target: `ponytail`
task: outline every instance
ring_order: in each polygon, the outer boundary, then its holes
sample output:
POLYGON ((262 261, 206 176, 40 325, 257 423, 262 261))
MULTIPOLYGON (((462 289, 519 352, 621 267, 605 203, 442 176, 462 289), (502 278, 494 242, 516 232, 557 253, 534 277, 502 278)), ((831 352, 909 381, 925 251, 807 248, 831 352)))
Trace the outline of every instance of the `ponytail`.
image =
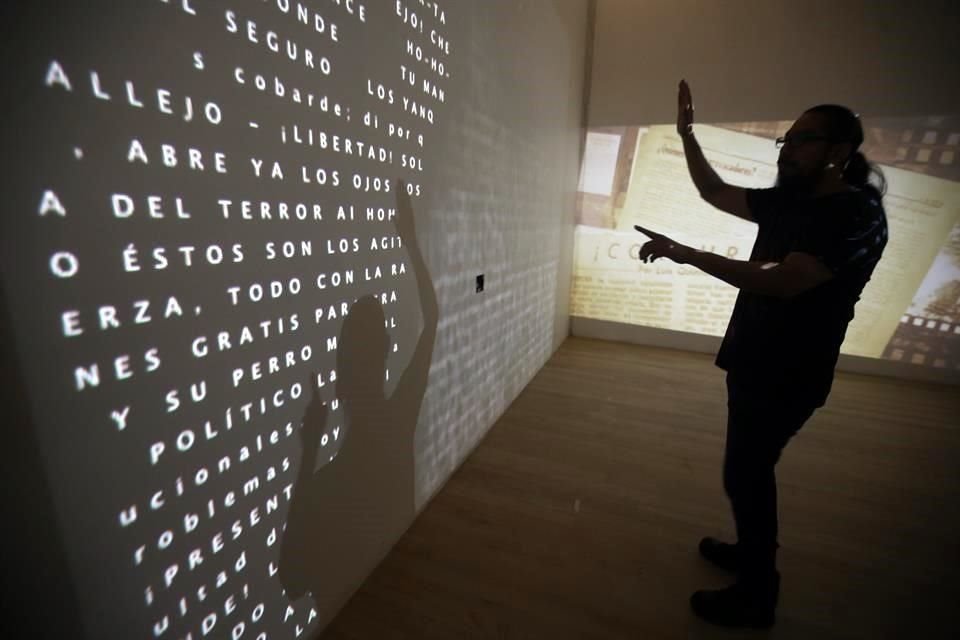
POLYGON ((862 152, 856 150, 850 157, 842 174, 843 180, 848 184, 859 189, 870 192, 879 200, 886 192, 886 180, 881 170, 875 165, 869 162, 862 152))

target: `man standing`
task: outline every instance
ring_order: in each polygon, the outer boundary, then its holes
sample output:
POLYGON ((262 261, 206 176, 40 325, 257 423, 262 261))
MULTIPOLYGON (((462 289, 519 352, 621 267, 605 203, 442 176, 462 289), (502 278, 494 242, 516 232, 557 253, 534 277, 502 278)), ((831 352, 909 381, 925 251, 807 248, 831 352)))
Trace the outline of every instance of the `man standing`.
POLYGON ((638 258, 646 262, 662 257, 698 268, 741 289, 715 364, 727 371, 728 417, 723 478, 736 523, 737 543, 731 544, 704 537, 698 550, 711 562, 738 574, 738 582, 723 590, 695 592, 690 600, 695 613, 710 622, 730 626, 766 627, 773 624, 781 578, 776 569, 778 522, 774 468, 785 445, 829 395, 839 350, 855 305, 887 242, 887 222, 882 206, 883 178, 858 150, 864 136, 858 116, 839 105, 822 105, 808 109, 776 143, 780 150, 776 187, 765 189, 747 189, 725 184, 710 166, 693 134, 693 106, 689 86, 680 82, 677 125, 690 175, 701 196, 715 208, 758 224, 758 235, 749 261, 739 261, 696 250, 641 227, 635 227, 652 239, 642 247, 638 258), (868 181, 872 172, 879 176, 879 187, 868 181))

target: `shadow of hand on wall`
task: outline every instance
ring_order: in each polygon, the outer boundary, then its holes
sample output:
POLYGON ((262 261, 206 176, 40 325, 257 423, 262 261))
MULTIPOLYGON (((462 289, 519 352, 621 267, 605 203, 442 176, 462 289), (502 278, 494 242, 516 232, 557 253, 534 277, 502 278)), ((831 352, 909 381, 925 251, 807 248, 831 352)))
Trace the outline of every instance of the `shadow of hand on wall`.
POLYGON ((413 209, 403 181, 396 182, 397 209, 396 225, 417 281, 424 325, 411 359, 389 399, 384 390, 386 363, 390 348, 384 313, 377 297, 369 296, 356 300, 344 320, 337 355, 337 397, 342 404, 345 429, 339 451, 333 459, 314 474, 317 454, 333 432, 324 434, 330 408, 320 399, 316 375, 311 377, 312 399, 306 410, 300 431, 303 453, 281 544, 278 575, 291 602, 308 593, 316 601, 321 625, 343 604, 412 521, 415 511, 414 437, 429 372, 438 321, 438 306, 435 291, 416 239, 413 209))

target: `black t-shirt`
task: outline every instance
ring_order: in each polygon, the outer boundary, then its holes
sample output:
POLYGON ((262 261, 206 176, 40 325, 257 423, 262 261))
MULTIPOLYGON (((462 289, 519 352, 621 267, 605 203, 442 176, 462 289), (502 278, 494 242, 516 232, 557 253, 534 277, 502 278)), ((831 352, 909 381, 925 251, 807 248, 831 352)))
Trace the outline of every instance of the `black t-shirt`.
POLYGON ((815 256, 834 273, 832 279, 789 299, 784 299, 740 291, 716 361, 718 366, 741 378, 778 386, 788 385, 800 399, 822 406, 830 390, 835 366, 848 324, 854 316, 854 306, 880 258, 887 241, 886 215, 879 200, 869 189, 842 192, 814 198, 795 198, 777 188, 747 190, 747 203, 760 229, 749 260, 780 262, 791 252, 802 252, 815 256))

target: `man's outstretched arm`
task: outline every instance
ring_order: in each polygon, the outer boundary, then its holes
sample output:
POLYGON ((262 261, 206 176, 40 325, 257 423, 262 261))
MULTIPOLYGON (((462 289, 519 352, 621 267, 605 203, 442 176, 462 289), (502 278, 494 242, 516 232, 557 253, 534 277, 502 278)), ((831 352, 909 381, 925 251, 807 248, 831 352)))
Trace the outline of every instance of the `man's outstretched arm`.
POLYGON ((834 274, 817 258, 804 252, 792 252, 781 262, 741 261, 694 249, 676 242, 665 236, 639 226, 634 228, 652 239, 640 248, 639 259, 645 263, 664 256, 680 264, 689 264, 740 289, 753 293, 781 298, 790 298, 830 280, 834 274))
POLYGON ((831 279, 834 275, 816 258, 806 253, 796 252, 788 254, 782 262, 750 262, 735 260, 707 252, 691 250, 687 263, 740 289, 753 293, 781 298, 791 298, 831 279))

